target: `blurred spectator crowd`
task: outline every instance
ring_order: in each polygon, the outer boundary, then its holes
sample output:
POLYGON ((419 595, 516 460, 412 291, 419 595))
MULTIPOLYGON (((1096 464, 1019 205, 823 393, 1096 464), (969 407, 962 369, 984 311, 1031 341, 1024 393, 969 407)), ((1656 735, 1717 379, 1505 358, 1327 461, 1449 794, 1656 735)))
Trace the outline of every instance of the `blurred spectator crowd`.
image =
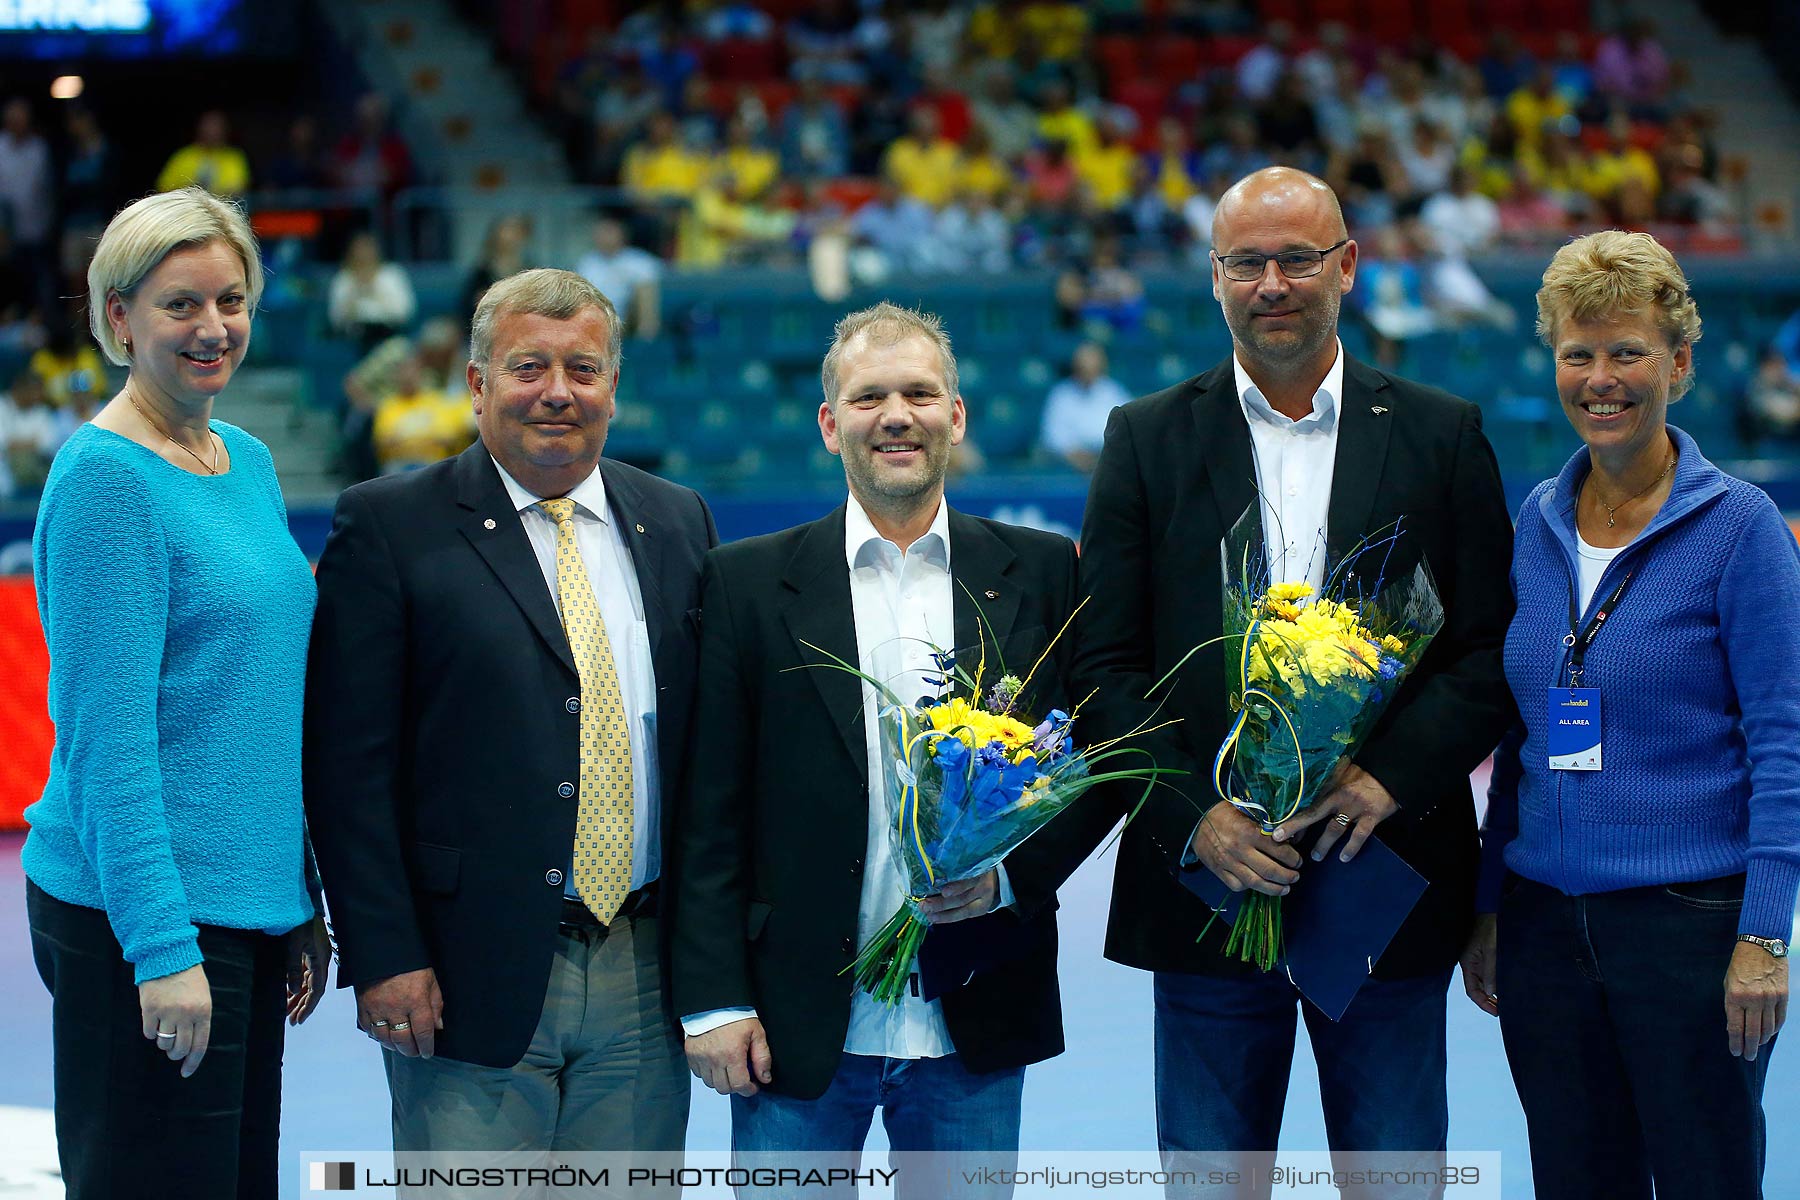
POLYGON ((1086 263, 1099 240, 1111 239, 1126 262, 1205 260, 1215 199, 1232 180, 1268 163, 1292 163, 1326 177, 1344 198, 1353 231, 1368 244, 1393 227, 1386 254, 1464 259, 1510 244, 1551 242, 1578 225, 1676 226, 1729 241, 1737 215, 1706 115, 1684 100, 1681 73, 1647 22, 1633 19, 1601 37, 1588 29, 1585 4, 1540 6, 1552 28, 1359 31, 1329 20, 1300 35, 1288 19, 1257 20, 1283 4, 1172 3, 1147 18, 1144 4, 1017 0, 980 3, 829 0, 782 4, 669 0, 637 9, 613 27, 595 26, 547 87, 571 158, 585 181, 622 188, 635 203, 635 236, 683 266, 806 260, 819 272, 869 283, 893 273, 960 274, 1086 263))
MULTIPOLYGON (((1205 272, 1216 199, 1238 177, 1277 162, 1323 175, 1340 194, 1363 253, 1348 315, 1369 333, 1377 358, 1393 363, 1408 339, 1471 325, 1512 328, 1517 314, 1493 299, 1477 270, 1485 255, 1542 247, 1597 224, 1652 229, 1678 247, 1738 249, 1743 220, 1734 173, 1713 142, 1714 117, 1687 99, 1683 70, 1646 20, 1593 30, 1586 3, 1561 0, 1468 0, 1410 6, 1311 0, 916 0, 662 0, 631 6, 567 3, 595 19, 555 31, 520 72, 583 183, 606 189, 586 245, 544 252, 525 213, 494 219, 454 301, 423 305, 404 262, 390 261, 378 233, 347 228, 310 241, 305 255, 334 264, 310 293, 272 238, 271 300, 312 303, 316 324, 349 353, 340 402, 345 477, 408 469, 456 453, 473 438, 464 378, 468 318, 488 284, 529 265, 576 268, 615 301, 633 339, 680 333, 691 314, 662 311, 664 272, 734 266, 802 268, 828 302, 888 280, 1047 272, 1059 326, 1082 346, 1046 403, 1039 458, 1083 469, 1124 387, 1107 375, 1106 345, 1168 319, 1147 306, 1140 271, 1171 266, 1205 272)), ((283 116, 254 154, 238 144, 227 112, 205 112, 152 176, 126 178, 102 123, 80 103, 0 102, 0 384, 0 497, 34 491, 57 444, 111 391, 80 311, 87 257, 111 212, 142 191, 197 184, 269 214, 325 193, 365 197, 375 212, 422 176, 380 93, 368 92, 338 114, 283 116)), ((1800 438, 1800 317, 1785 345, 1770 348, 1745 398, 1745 437, 1800 438)))

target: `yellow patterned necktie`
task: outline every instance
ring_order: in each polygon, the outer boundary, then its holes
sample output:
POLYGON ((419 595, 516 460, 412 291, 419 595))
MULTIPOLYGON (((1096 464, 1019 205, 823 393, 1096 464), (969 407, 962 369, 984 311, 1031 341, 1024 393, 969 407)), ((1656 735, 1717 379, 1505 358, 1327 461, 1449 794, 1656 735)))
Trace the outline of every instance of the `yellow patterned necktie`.
POLYGON ((573 860, 575 893, 603 925, 611 923, 628 892, 632 865, 633 821, 632 756, 627 715, 607 631, 579 551, 572 499, 556 498, 537 502, 557 524, 557 587, 565 633, 578 670, 581 688, 580 723, 580 786, 573 860))

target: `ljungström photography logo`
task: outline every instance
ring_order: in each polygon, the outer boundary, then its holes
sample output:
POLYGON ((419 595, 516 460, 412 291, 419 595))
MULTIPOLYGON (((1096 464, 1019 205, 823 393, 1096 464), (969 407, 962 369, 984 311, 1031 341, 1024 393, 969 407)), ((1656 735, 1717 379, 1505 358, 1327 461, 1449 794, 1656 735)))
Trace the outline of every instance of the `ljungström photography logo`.
POLYGON ((310 1188, 314 1191, 338 1191, 355 1190, 355 1164, 351 1162, 312 1162, 310 1166, 310 1188))

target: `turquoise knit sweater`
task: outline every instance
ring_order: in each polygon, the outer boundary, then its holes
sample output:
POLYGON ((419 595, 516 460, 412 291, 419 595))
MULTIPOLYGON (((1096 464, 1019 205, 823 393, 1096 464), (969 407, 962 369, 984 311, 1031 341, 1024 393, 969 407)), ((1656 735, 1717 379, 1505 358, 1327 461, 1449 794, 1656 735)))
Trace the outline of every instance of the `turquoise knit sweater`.
POLYGON ((1505 669, 1523 719, 1496 754, 1483 846, 1480 911, 1496 911, 1505 869, 1573 895, 1748 874, 1739 932, 1788 938, 1800 883, 1800 547, 1766 493, 1708 463, 1691 436, 1669 427, 1680 454, 1670 497, 1644 531, 1608 567, 1582 620, 1583 625, 1627 570, 1637 575, 1586 656, 1585 682, 1599 690, 1605 766, 1597 772, 1551 771, 1546 762, 1547 689, 1568 685, 1569 604, 1575 576, 1577 488, 1589 469, 1585 447, 1528 498, 1519 514, 1512 579, 1518 605, 1505 645, 1505 669))
POLYGON ((31 827, 22 855, 27 877, 57 900, 104 909, 139 983, 200 964, 196 923, 282 933, 312 918, 301 796, 300 751, 304 664, 316 591, 307 562, 288 532, 285 511, 267 447, 234 426, 213 422, 230 455, 230 470, 216 478, 188 473, 119 434, 84 425, 56 456, 43 495, 33 543, 37 601, 50 652, 49 710, 57 732, 44 796, 24 812, 31 827))

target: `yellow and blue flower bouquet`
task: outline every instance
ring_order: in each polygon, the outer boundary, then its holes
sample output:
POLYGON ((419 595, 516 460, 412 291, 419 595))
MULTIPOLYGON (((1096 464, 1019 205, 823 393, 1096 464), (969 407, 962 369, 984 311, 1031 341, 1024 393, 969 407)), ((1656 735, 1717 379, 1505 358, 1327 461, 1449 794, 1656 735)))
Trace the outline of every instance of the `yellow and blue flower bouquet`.
MULTIPOLYGON (((1403 532, 1398 524, 1380 536, 1364 540, 1325 575, 1323 586, 1273 580, 1256 503, 1222 541, 1226 667, 1234 721, 1214 760, 1216 795, 1259 823, 1267 835, 1311 805, 1344 759, 1351 757, 1362 744, 1444 623, 1443 607, 1425 562, 1391 578, 1388 571, 1403 532)), ((1237 909, 1224 953, 1272 970, 1281 953, 1281 898, 1251 891, 1237 909)))
POLYGON ((880 700, 880 735, 888 828, 896 858, 907 875, 908 897, 850 965, 858 988, 889 1004, 905 995, 919 950, 931 927, 919 904, 949 882, 971 878, 988 871, 1091 787, 1111 780, 1139 780, 1148 788, 1166 770, 1118 765, 1123 756, 1149 756, 1144 750, 1112 742, 1077 751, 1073 738, 1077 716, 1055 708, 1034 719, 1021 711, 1031 680, 1050 655, 1048 648, 1022 679, 999 667, 1000 679, 984 689, 987 666, 984 652, 973 675, 958 665, 955 653, 934 649, 938 693, 907 704, 880 682, 826 651, 832 666, 853 673, 875 688, 880 700))

